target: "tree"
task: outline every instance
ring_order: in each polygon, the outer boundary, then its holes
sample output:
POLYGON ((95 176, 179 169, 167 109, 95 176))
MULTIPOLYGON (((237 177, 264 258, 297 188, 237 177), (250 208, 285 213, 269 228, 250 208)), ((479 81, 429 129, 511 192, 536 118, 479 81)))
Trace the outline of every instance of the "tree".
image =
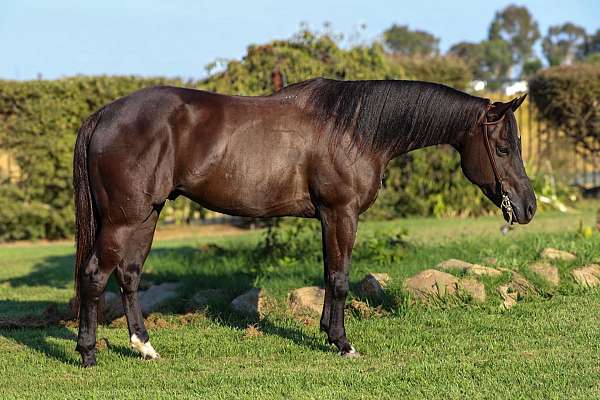
POLYGON ((501 11, 497 11, 489 29, 489 37, 490 41, 501 40, 505 41, 509 44, 512 55, 513 63, 518 65, 522 65, 531 58, 533 51, 533 46, 540 37, 540 34, 537 23, 533 18, 527 8, 523 6, 510 5, 501 11))
POLYGON ((450 48, 449 53, 450 54, 460 58, 469 66, 475 78, 492 82, 500 82, 506 78, 512 64, 512 59, 510 47, 504 40, 490 40, 477 43, 461 42, 454 45, 450 48))
POLYGON ((593 34, 588 36, 586 40, 585 49, 585 55, 589 57, 590 56, 596 54, 600 54, 600 29, 599 29, 593 34))
POLYGON ((538 58, 537 57, 530 60, 523 64, 522 71, 522 77, 526 79, 530 78, 531 77, 541 70, 543 67, 542 61, 538 58))
POLYGON ((401 54, 407 56, 436 56, 439 52, 439 39, 426 31, 416 30, 411 30, 407 25, 398 25, 394 24, 383 33, 384 39, 384 43, 391 52, 401 54))
POLYGON ((564 65, 571 65, 577 60, 582 59, 585 53, 587 35, 585 29, 572 23, 568 22, 561 25, 557 25, 549 27, 547 35, 543 38, 542 47, 544 55, 551 66, 564 65))

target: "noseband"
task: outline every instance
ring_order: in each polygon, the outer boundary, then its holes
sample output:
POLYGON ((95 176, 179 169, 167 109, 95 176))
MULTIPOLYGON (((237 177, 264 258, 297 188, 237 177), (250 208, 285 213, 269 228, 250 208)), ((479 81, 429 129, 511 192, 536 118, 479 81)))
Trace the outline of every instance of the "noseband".
POLYGON ((507 221, 507 225, 510 226, 513 220, 513 209, 508 194, 508 190, 505 189, 504 181, 499 172, 489 139, 488 126, 494 126, 503 121, 505 115, 496 121, 488 122, 486 118, 487 112, 484 116, 484 121, 482 122, 484 134, 484 142, 491 164, 492 168, 497 184, 499 184, 502 198, 500 208, 507 212, 509 220, 507 221))

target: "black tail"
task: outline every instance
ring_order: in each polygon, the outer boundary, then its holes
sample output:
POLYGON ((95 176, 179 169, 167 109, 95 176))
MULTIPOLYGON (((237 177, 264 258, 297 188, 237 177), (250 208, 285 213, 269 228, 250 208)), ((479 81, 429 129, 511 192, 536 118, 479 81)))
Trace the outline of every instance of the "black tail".
POLYGON ((73 172, 73 180, 75 196, 76 216, 76 247, 75 280, 76 309, 78 314, 79 309, 80 291, 80 272, 87 262, 92 252, 96 236, 97 226, 97 219, 95 213, 92 195, 90 189, 88 171, 88 148, 94 131, 100 119, 104 109, 100 109, 89 117, 79 128, 74 151, 73 172))

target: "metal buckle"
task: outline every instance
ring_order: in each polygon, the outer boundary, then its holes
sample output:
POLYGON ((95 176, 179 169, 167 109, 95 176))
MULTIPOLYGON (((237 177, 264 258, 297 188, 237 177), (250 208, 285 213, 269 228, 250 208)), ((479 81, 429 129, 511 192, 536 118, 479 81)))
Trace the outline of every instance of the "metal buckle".
POLYGON ((506 211, 508 215, 508 221, 502 226, 500 230, 501 230, 502 234, 506 235, 512 228, 513 216, 513 209, 509 198, 507 194, 503 192, 502 197, 501 206, 501 210, 506 210, 506 211))

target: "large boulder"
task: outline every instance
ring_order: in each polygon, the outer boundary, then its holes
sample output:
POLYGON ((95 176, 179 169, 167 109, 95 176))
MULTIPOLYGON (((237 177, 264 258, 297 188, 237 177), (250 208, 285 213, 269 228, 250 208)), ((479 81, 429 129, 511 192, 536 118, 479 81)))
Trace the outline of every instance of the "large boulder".
POLYGON ((320 314, 323 309, 325 289, 315 286, 310 286, 296 289, 290 292, 288 296, 289 305, 293 313, 296 314, 306 312, 320 314))
POLYGON ((545 248, 541 253, 541 257, 549 260, 572 261, 576 259, 575 255, 566 251, 560 250, 553 248, 545 248))
POLYGON ((550 264, 542 262, 538 262, 529 266, 530 271, 531 271, 542 279, 547 283, 553 286, 559 285, 560 279, 559 275, 558 268, 550 264))
POLYGON ((234 299, 230 304, 231 308, 238 313, 250 317, 257 317, 261 318, 263 315, 265 302, 264 301, 264 291, 259 288, 253 288, 234 299))
POLYGON ((391 279, 387 273, 369 273, 358 283, 355 290, 357 295, 361 297, 370 299, 375 300, 382 299, 385 295, 385 288, 391 279))
POLYGON ((583 267, 577 268, 572 270, 571 273, 577 284, 587 287, 594 287, 600 285, 600 265, 596 264, 590 264, 583 267))
POLYGON ((460 279, 448 273, 432 269, 422 271, 404 282, 404 287, 414 298, 423 302, 427 302, 434 298, 438 298, 450 295, 456 295, 462 292, 466 293, 471 296, 474 300, 481 302, 485 301, 485 288, 483 284, 471 279, 460 279))

